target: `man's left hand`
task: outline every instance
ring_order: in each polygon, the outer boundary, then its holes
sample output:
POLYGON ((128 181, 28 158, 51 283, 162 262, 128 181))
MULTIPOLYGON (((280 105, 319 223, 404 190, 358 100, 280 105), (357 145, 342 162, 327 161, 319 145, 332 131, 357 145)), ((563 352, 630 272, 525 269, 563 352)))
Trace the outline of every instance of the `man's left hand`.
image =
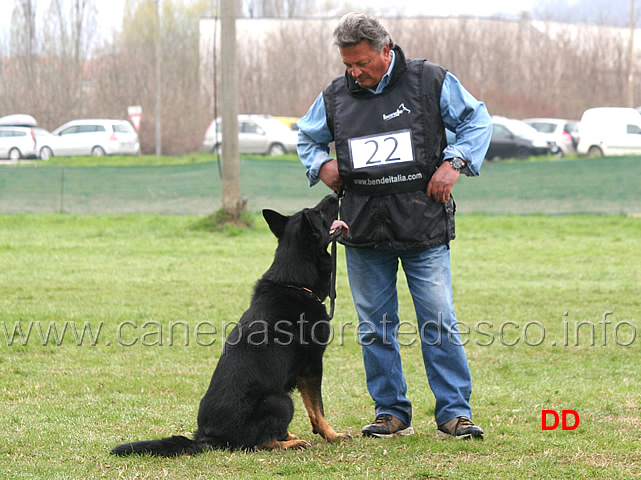
POLYGON ((431 197, 436 201, 445 203, 449 201, 452 188, 460 176, 460 171, 453 168, 449 161, 445 161, 437 170, 433 175, 428 185, 427 191, 427 195, 431 197))

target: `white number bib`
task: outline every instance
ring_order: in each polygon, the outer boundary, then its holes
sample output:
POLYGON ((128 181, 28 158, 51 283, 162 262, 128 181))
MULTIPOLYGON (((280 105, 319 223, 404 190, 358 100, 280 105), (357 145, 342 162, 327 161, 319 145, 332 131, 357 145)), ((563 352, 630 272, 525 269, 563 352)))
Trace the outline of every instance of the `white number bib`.
POLYGON ((414 162, 412 143, 412 139, 410 130, 402 130, 385 134, 349 139, 350 152, 353 166, 354 169, 382 166, 393 163, 410 162, 414 162))

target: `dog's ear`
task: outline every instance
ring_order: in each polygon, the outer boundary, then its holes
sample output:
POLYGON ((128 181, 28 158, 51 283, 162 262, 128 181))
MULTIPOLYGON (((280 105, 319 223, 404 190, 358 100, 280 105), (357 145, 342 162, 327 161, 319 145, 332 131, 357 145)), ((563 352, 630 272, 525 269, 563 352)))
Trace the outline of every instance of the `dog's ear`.
POLYGON ((318 241, 321 241, 323 236, 322 232, 323 230, 323 222, 320 214, 316 211, 312 209, 305 209, 302 213, 301 229, 309 234, 313 238, 318 241))
POLYGON ((275 211, 268 209, 264 209, 262 212, 265 219, 274 235, 279 239, 283 236, 285 227, 289 218, 275 211))

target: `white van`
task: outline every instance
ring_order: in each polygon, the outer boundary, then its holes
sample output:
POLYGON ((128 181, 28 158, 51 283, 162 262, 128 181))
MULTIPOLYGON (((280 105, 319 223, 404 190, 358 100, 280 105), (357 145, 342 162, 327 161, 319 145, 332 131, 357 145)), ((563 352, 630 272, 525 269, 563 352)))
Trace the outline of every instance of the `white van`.
POLYGON ((576 151, 581 155, 600 156, 628 155, 641 154, 641 113, 633 108, 602 107, 585 110, 579 125, 579 140, 576 151))

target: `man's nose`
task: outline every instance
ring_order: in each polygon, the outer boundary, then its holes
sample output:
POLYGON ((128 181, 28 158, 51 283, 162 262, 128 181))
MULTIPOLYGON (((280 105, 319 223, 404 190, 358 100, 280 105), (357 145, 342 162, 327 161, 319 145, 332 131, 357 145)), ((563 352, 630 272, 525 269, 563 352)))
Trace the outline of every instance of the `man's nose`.
POLYGON ((353 66, 352 66, 350 74, 355 78, 359 77, 362 71, 360 68, 353 66))

